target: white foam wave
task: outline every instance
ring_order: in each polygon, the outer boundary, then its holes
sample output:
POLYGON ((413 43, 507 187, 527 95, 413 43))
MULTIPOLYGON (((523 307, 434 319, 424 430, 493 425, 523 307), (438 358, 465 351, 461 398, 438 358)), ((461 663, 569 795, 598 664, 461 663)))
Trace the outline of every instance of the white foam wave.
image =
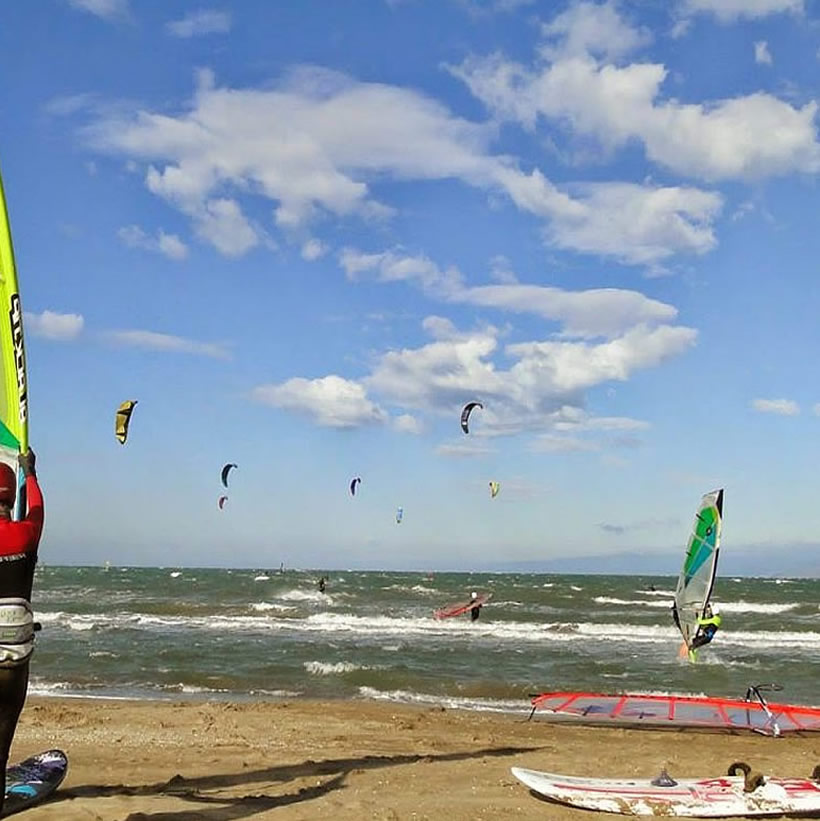
POLYGON ((333 663, 316 661, 308 661, 303 664, 306 671, 314 675, 323 675, 323 676, 348 673, 357 670, 368 669, 367 667, 348 662, 337 662, 333 663))
POLYGON ((296 608, 291 606, 284 605, 266 602, 257 602, 255 603, 251 603, 250 608, 255 611, 260 612, 296 612, 296 608))
POLYGON ((629 600, 605 596, 595 596, 592 601, 601 604, 613 604, 634 606, 641 606, 655 608, 664 608, 669 609, 673 602, 672 598, 666 601, 648 600, 629 600))
MULTIPOLYGON (((562 622, 532 622, 483 620, 473 623, 466 619, 435 620, 431 617, 358 616, 320 611, 306 618, 278 617, 272 613, 207 616, 160 616, 148 614, 109 615, 103 614, 70 615, 62 614, 43 614, 40 620, 58 622, 60 627, 80 631, 93 629, 196 630, 220 632, 314 634, 329 636, 374 637, 389 645, 391 639, 407 640, 420 637, 459 641, 466 639, 529 643, 563 643, 590 640, 628 645, 665 644, 679 641, 679 634, 672 624, 638 625, 626 623, 562 622)), ((803 653, 820 652, 820 631, 755 631, 733 630, 732 619, 719 631, 720 646, 800 649, 803 653)))
MULTIPOLYGON (((725 612, 738 612, 772 614, 787 612, 800 607, 800 603, 754 603, 741 600, 735 602, 720 602, 721 610, 725 612)), ((593 601, 600 604, 612 604, 658 608, 671 608, 672 600, 664 601, 630 600, 604 596, 595 596, 593 601)))
POLYGON ((308 591, 296 589, 275 595, 278 598, 285 601, 310 602, 328 602, 332 601, 332 596, 317 590, 313 591, 308 591))
POLYGON ((800 603, 752 603, 741 600, 734 602, 725 602, 721 600, 720 605, 722 612, 740 612, 770 614, 774 614, 786 612, 800 607, 800 603))
POLYGON ((266 581, 270 579, 269 575, 262 574, 254 577, 254 581, 266 581))
POLYGON ((524 712, 530 709, 525 699, 515 700, 509 700, 442 696, 402 690, 381 691, 371 687, 363 686, 358 689, 361 697, 370 700, 385 701, 410 704, 420 704, 445 707, 451 709, 461 709, 474 711, 497 712, 524 712))

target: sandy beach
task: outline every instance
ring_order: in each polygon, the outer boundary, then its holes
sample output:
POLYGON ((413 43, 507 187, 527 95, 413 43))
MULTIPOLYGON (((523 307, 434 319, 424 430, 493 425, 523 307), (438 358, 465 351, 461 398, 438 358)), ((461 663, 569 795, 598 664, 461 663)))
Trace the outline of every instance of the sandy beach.
POLYGON ((721 775, 732 761, 742 759, 765 774, 807 776, 820 760, 820 735, 771 739, 763 736, 562 726, 540 720, 526 722, 526 702, 520 715, 493 714, 355 701, 296 701, 243 703, 92 700, 31 697, 24 710, 12 751, 12 762, 47 748, 60 747, 70 756, 69 774, 53 801, 25 812, 26 821, 81 819, 99 821, 221 821, 277 819, 578 819, 592 817, 590 813, 538 801, 509 774, 511 765, 581 775, 653 777, 663 765, 676 777, 721 775))

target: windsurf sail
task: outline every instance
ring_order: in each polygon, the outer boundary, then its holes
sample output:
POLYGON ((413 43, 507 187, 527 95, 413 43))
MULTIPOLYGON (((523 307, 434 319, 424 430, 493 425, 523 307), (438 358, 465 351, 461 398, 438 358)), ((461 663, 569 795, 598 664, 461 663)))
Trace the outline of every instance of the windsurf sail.
MULTIPOLYGON (((0 361, 2 365, 2 376, 0 380, 0 459, 17 471, 19 453, 28 451, 28 404, 26 363, 23 330, 23 313, 20 298, 10 227, 2 182, 0 177, 0 305, 5 318, 0 320, 0 361)), ((17 515, 26 508, 22 487, 18 496, 17 515)))
POLYGON ((758 692, 762 686, 750 687, 745 699, 672 695, 610 694, 579 692, 547 692, 531 697, 532 715, 537 711, 549 714, 552 719, 585 724, 605 725, 610 724, 653 727, 688 728, 710 730, 747 730, 776 737, 784 733, 805 732, 820 732, 820 707, 772 703, 760 698, 758 692))
POLYGON ((492 597, 492 593, 483 593, 474 598, 469 599, 471 600, 445 606, 433 612, 436 619, 441 619, 453 617, 461 615, 467 612, 477 606, 482 606, 488 602, 492 597))
POLYGON ((676 587, 673 615, 687 648, 692 650, 692 643, 700 628, 698 621, 703 616, 714 587, 723 517, 723 488, 706 494, 702 498, 694 519, 692 530, 687 546, 684 562, 676 587))

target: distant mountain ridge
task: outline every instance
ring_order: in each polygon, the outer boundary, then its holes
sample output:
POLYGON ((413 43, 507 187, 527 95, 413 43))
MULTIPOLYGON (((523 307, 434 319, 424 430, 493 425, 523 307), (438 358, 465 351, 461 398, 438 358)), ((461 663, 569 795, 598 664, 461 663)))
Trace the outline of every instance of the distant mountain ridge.
MULTIPOLYGON (((666 552, 645 552, 632 551, 613 554, 582 556, 526 561, 498 562, 486 566, 486 570, 515 572, 632 575, 666 575, 675 576, 679 573, 683 555, 666 552)), ((763 549, 757 547, 740 551, 735 549, 721 551, 718 567, 718 576, 746 576, 820 578, 820 544, 794 544, 763 549)))

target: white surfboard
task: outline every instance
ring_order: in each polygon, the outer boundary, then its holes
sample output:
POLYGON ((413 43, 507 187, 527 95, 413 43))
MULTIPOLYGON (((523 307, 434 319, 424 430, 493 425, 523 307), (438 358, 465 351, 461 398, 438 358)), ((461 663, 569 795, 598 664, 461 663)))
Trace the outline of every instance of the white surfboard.
POLYGON ((746 783, 743 774, 704 779, 669 779, 669 786, 658 785, 658 780, 582 778, 513 767, 512 774, 533 791, 553 801, 581 808, 628 815, 637 815, 706 818, 719 818, 737 816, 778 816, 791 813, 820 812, 820 781, 800 778, 765 778, 763 784, 748 792, 744 790, 746 783))

